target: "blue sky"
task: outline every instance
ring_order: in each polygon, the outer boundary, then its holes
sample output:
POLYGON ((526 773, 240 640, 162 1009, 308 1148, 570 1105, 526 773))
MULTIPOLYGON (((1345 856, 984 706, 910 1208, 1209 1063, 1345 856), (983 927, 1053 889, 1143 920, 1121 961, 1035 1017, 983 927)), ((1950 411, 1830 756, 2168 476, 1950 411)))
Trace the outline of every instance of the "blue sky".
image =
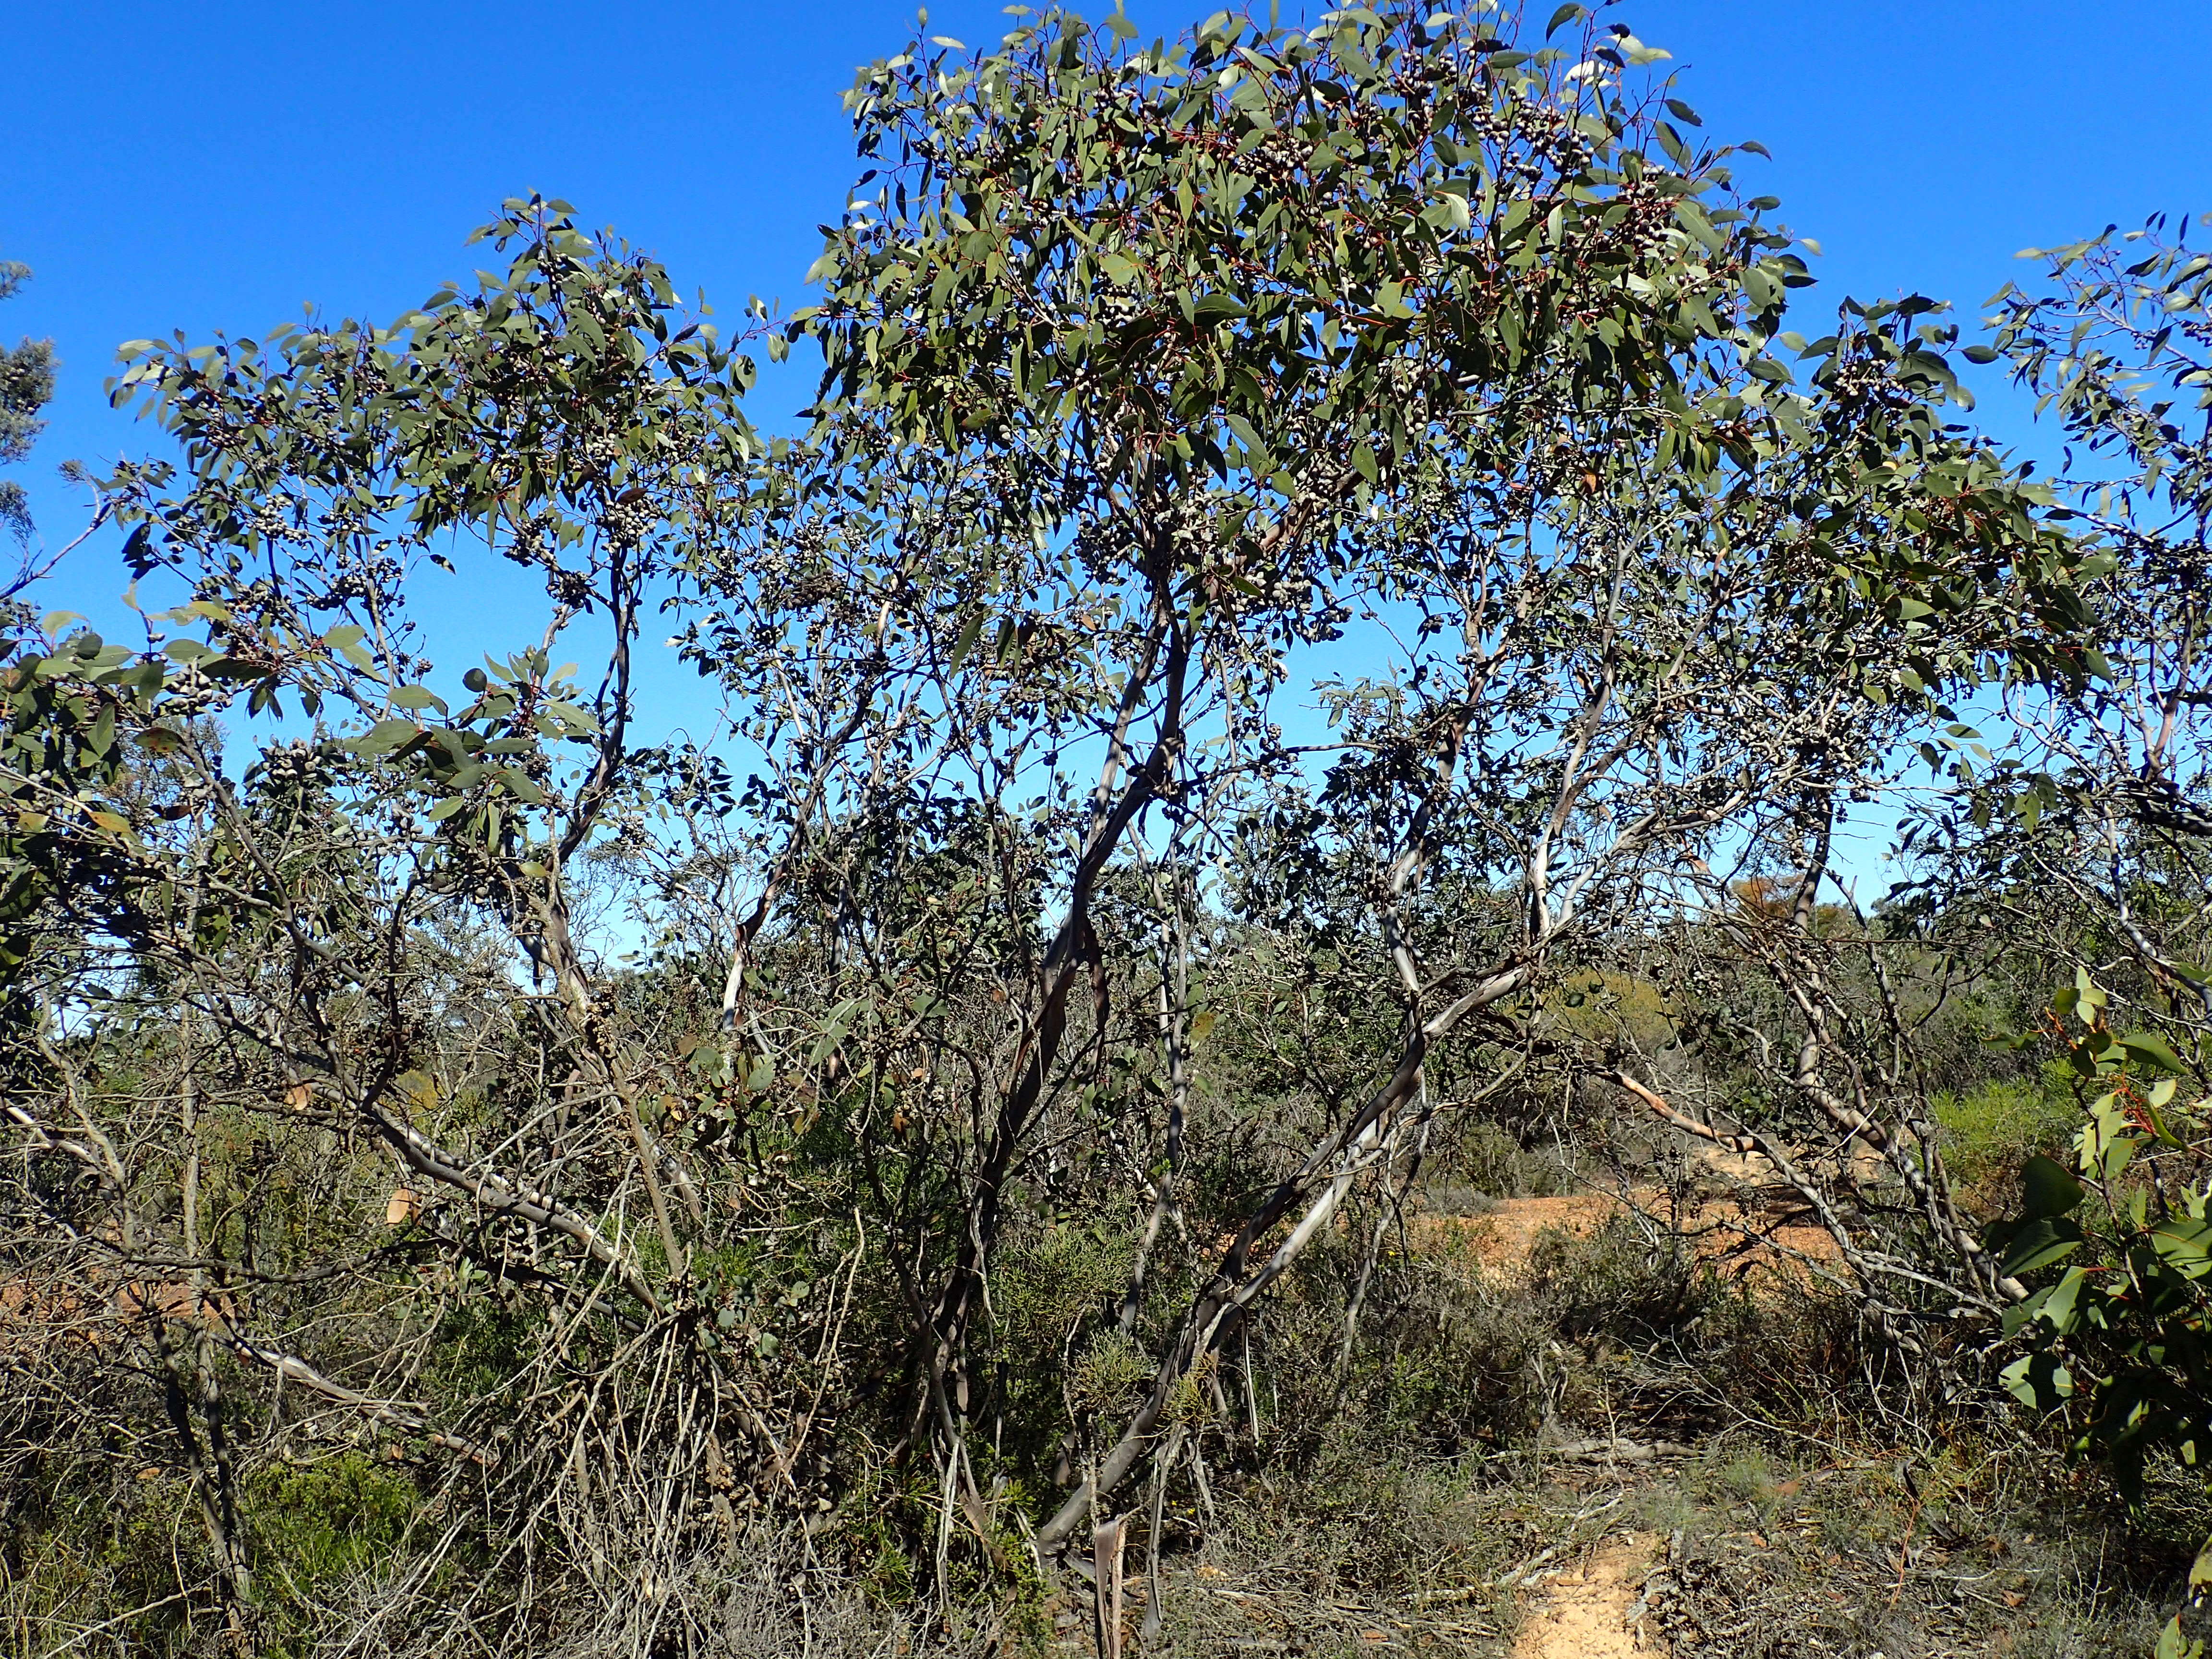
MULTIPOLYGON (((855 171, 840 97, 858 64, 901 46, 915 21, 908 0, 846 0, 842 5, 453 3, 434 11, 350 3, 133 4, 17 5, 4 35, 11 67, 0 128, 0 255, 31 264, 35 282, 0 311, 0 333, 52 336, 64 365, 51 427, 21 477, 49 539, 66 540, 82 509, 52 479, 64 457, 101 464, 155 437, 106 409, 101 388, 118 342, 173 331, 258 334, 313 301, 328 313, 389 317, 478 263, 462 240, 506 196, 539 189, 658 252, 678 282, 734 318, 750 293, 801 304, 799 282, 855 171)), ((1745 159, 1747 182, 1783 198, 1787 222, 1821 241, 1820 302, 1917 289, 1973 307, 2020 269, 2014 252, 2165 210, 2212 210, 2212 106, 2201 77, 2212 56, 2212 0, 2119 0, 2099 6, 1969 0, 1631 0, 1611 13, 1674 55, 1682 92, 1718 137, 1762 140, 1775 160, 1745 159)), ((95 544, 48 586, 48 603, 109 616, 123 577, 95 544)), ((1004 27, 998 4, 944 0, 930 27, 979 44, 1004 27)), ((1191 22, 1206 0, 1129 0, 1147 34, 1191 22)), ((1984 418, 2008 440, 2027 436, 2021 409, 1984 378, 1984 418)), ((805 390, 797 373, 764 386, 755 415, 773 426, 805 390)))
MULTIPOLYGON (((51 428, 21 477, 49 539, 67 540, 82 510, 52 479, 56 463, 145 450, 155 435, 107 410, 100 387, 118 342, 173 331, 259 334, 313 301, 330 313, 390 317, 477 263, 462 240, 505 196, 541 190, 657 252, 687 293, 700 289, 731 319, 751 293, 803 304, 799 283, 855 171, 840 100, 856 64, 898 48, 914 24, 909 0, 845 0, 842 5, 453 3, 433 10, 349 1, 18 4, 3 35, 11 68, 0 124, 0 255, 33 265, 33 285, 0 309, 0 334, 52 336, 64 362, 51 428)), ((1631 0, 1611 13, 1674 55, 1681 91, 1717 136, 1763 141, 1773 162, 1746 158, 1746 183, 1783 198, 1786 221, 1823 244, 1817 303, 1919 289, 1972 308, 2021 270, 2014 253, 2165 210, 2212 211, 2212 106, 2202 81, 2212 55, 2212 0, 1631 0)), ((84 548, 46 588, 42 601, 112 622, 124 580, 109 543, 84 548)), ((941 0, 930 27, 978 45, 1004 26, 998 4, 941 0)), ((1983 420, 2002 437, 2042 452, 2020 404, 1982 373, 1983 420)), ((464 636, 497 626, 500 591, 477 576, 443 619, 464 636)), ((1209 1, 1129 0, 1147 34, 1187 26, 1209 1)), ((662 661, 646 671, 687 719, 705 714, 689 675, 662 661)), ((805 390, 796 373, 763 386, 755 416, 774 426, 805 390)))
MULTIPOLYGON (((0 116, 0 255, 32 264, 37 281, 0 310, 0 333, 52 336, 64 365, 52 426, 23 478, 51 535, 67 532, 70 504, 50 483, 52 465, 70 454, 103 460, 148 437, 106 410, 100 387, 118 342, 173 330, 258 333, 313 301, 332 313, 392 314, 473 264, 461 240, 503 196, 538 188, 659 252, 686 291, 701 288, 730 315, 754 292, 789 302, 854 171, 839 97, 857 64, 897 46, 915 16, 906 0, 845 0, 839 5, 456 3, 431 10, 367 3, 90 3, 10 7, 8 91, 0 116)), ((1959 0, 1632 0, 1612 13, 1674 55, 1684 92, 1717 135, 1761 139, 1775 162, 1746 159, 1794 227, 1823 242, 1822 294, 1888 295, 1913 287, 1974 307, 2016 270, 2013 252, 2166 209, 2212 210, 2212 106, 2202 78, 2212 54, 2212 2, 2125 0, 2095 5, 1959 0)), ((931 27, 976 44, 1002 26, 999 5, 948 0, 933 9, 931 27)), ((1130 0, 1146 31, 1188 23, 1206 1, 1130 0)), ((1987 416, 2015 433, 2018 412, 1996 398, 1987 416)))

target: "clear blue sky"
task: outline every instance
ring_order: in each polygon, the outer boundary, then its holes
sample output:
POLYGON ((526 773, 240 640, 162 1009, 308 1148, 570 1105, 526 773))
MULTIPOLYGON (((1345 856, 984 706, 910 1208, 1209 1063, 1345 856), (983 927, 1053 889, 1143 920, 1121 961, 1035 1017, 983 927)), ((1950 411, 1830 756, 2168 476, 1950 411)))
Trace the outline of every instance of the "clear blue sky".
MULTIPOLYGON (((258 334, 312 301, 331 313, 390 317, 477 264, 461 240, 505 196, 541 190, 659 253, 686 293, 700 289, 731 319, 752 292, 790 303, 854 172, 840 98, 857 64, 898 48, 913 27, 909 0, 844 0, 843 4, 453 3, 430 9, 331 0, 287 4, 13 1, 0 40, 9 68, 0 106, 0 255, 31 264, 36 282, 0 311, 0 334, 52 336, 64 362, 52 426, 21 477, 48 538, 67 539, 81 509, 52 479, 65 456, 101 463, 152 438, 106 409, 100 388, 118 342, 176 330, 258 334)), ((1674 55, 1682 92, 1717 135, 1765 143, 1773 163, 1746 158, 1747 184, 1783 198, 1787 222, 1824 245, 1816 303, 1918 289, 1972 308, 2020 270, 2013 253, 2166 210, 2212 211, 2212 0, 1630 0, 1611 14, 1674 55)), ((109 545, 82 549, 40 597, 112 627, 124 579, 109 545)), ((501 568, 471 573, 468 602, 435 618, 463 637, 500 638, 501 568)), ((997 1, 940 0, 931 28, 977 45, 1004 26, 997 1)), ((696 683, 667 659, 641 665, 674 719, 698 718, 696 683)), ((1981 416, 2004 440, 2048 451, 1984 370, 1981 416)), ((1178 32, 1215 0, 1129 0, 1146 32, 1178 32)), ((774 425, 805 389, 792 374, 756 398, 756 417, 774 425)))
MULTIPOLYGON (((839 98, 857 64, 898 46, 914 20, 906 0, 845 0, 843 4, 453 3, 434 9, 352 3, 43 4, 18 0, 1 35, 10 67, 0 109, 0 255, 31 264, 36 282, 0 311, 0 333, 52 336, 64 362, 52 425, 21 477, 49 537, 67 536, 75 508, 52 482, 52 465, 75 454, 97 463, 149 438, 106 410, 100 387, 118 342, 176 329, 258 333, 313 301, 331 313, 389 316, 474 264, 461 239, 502 197, 538 188, 659 252, 686 292, 700 288, 729 317, 755 292, 791 303, 854 170, 839 98)), ((2212 0, 2116 0, 2101 4, 1983 0, 1632 0, 1611 14, 1674 54, 1685 94, 1717 135, 1761 139, 1776 160, 1747 163, 1794 227, 1823 242, 1821 295, 1923 290, 1973 307, 2014 272, 2014 251, 2167 209, 2212 210, 2212 0)), ((1003 26, 998 5, 948 0, 933 9, 932 28, 978 44, 1003 26)), ((1131 0, 1148 33, 1192 21, 1208 1, 1131 0)), ((1985 399, 1992 423, 2017 436, 2017 409, 1985 399)), ((787 380, 757 411, 772 422, 796 389, 787 380)), ((64 586, 106 586, 98 562, 64 586)))

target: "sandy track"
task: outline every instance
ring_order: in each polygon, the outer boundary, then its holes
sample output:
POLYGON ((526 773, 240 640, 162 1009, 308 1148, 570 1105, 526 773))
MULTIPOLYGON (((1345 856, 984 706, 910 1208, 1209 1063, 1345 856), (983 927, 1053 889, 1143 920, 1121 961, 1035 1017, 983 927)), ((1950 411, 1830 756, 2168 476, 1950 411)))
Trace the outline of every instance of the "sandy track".
POLYGON ((1513 1659, 1654 1659, 1666 1653, 1665 1645, 1644 1638, 1638 1621, 1632 1627, 1631 1618, 1638 1609, 1638 1585, 1651 1562, 1656 1540, 1640 1536, 1607 1540, 1578 1567, 1571 1568, 1545 1583, 1540 1602, 1524 1623, 1512 1649, 1513 1659))

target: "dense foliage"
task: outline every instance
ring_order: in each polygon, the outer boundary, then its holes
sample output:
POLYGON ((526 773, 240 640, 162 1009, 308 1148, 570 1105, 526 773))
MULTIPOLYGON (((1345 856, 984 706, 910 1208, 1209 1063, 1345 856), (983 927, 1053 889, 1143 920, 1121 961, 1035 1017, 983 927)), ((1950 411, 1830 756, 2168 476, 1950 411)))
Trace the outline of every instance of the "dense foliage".
MULTIPOLYGON (((39 412, 52 398, 54 386, 54 362, 51 341, 24 339, 13 348, 0 347, 0 465, 23 460, 44 425, 39 412)), ((27 538, 32 529, 26 494, 18 482, 0 480, 0 521, 19 541, 27 538)), ((0 301, 14 296, 32 275, 29 268, 17 262, 0 260, 0 301)))

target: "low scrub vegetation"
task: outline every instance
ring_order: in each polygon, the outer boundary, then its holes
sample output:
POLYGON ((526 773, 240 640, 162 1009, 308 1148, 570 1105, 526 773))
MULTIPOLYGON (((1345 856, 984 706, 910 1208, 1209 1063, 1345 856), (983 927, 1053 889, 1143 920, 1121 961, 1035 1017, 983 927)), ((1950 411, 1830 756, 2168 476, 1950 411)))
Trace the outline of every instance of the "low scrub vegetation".
POLYGON ((811 274, 821 303, 716 334, 653 259, 544 199, 512 201, 482 234, 499 267, 399 318, 129 347, 115 388, 169 443, 98 483, 131 584, 128 640, 52 611, 29 565, 0 615, 1 1629, 15 1654, 1000 1655, 1055 1648, 1509 1652, 1562 1571, 1616 1573, 1614 1620, 1680 1655, 2189 1652, 2191 1557, 2207 1530, 2207 800, 2201 720, 2212 267, 2164 222, 2055 252, 1962 355, 2005 364, 2072 444, 2069 471, 2039 479, 1963 422, 1959 327, 1918 297, 1807 315, 1800 247, 1627 29, 1565 7, 1552 31, 1393 5, 1278 27, 1224 15, 1167 47, 1050 11, 981 52, 927 41, 864 70, 849 100, 867 175, 811 274), (764 434, 743 412, 757 351, 822 357, 805 430, 764 434), (1850 854, 1854 815, 1899 826, 1887 891, 1850 854), (667 706, 661 641, 702 696, 667 706))

